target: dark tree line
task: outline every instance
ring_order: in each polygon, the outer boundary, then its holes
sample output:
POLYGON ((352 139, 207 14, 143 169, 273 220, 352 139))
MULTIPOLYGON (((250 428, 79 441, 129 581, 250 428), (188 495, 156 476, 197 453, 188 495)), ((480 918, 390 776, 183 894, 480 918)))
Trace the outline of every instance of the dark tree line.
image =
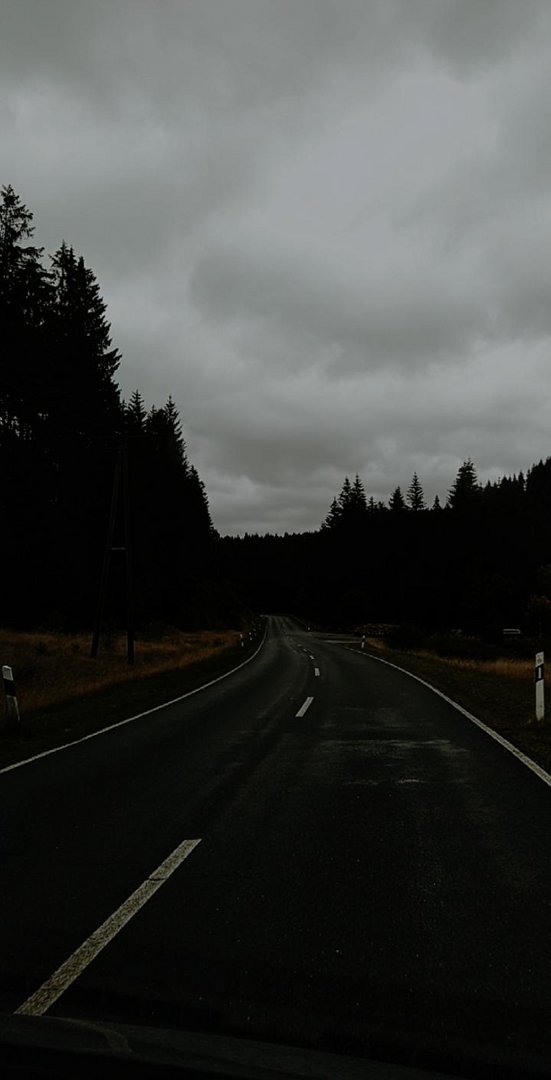
MULTIPOLYGON (((188 459, 177 410, 171 398, 163 407, 147 410, 137 390, 127 403, 123 401, 115 378, 121 359, 111 340, 106 308, 93 272, 65 242, 46 262, 43 249, 32 245, 32 216, 11 186, 3 187, 0 200, 0 544, 3 622, 34 624, 42 621, 72 627, 90 624, 94 616, 117 450, 125 442, 129 461, 136 614, 139 621, 157 618, 193 625, 220 617, 221 599, 210 578, 214 533, 204 486, 188 459)), ((122 574, 113 553, 108 616, 115 620, 119 617, 122 574)))
MULTIPOLYGON (((205 489, 187 454, 177 409, 171 398, 161 408, 147 408, 138 390, 125 403, 115 380, 122 357, 112 345, 105 305, 92 270, 65 242, 49 259, 32 242, 32 215, 11 187, 4 187, 0 199, 0 556, 2 572, 2 622, 23 625, 90 626, 94 617, 116 457, 123 443, 128 454, 136 616, 138 623, 156 619, 184 626, 237 625, 244 609, 292 611, 318 623, 351 626, 380 621, 493 633, 507 624, 551 633, 551 457, 523 473, 481 486, 472 460, 462 463, 443 507, 437 496, 429 510, 417 473, 404 493, 397 486, 387 503, 368 497, 360 477, 346 478, 318 531, 304 534, 220 539, 213 529, 205 489)), ((121 621, 124 574, 112 553, 109 617, 121 621)), ((115 529, 121 531, 120 508, 115 529)))
POLYGON ((532 633, 551 632, 551 457, 531 467, 527 473, 480 485, 472 460, 462 463, 443 507, 437 496, 428 510, 420 479, 415 473, 405 495, 396 487, 387 504, 367 497, 361 478, 346 479, 318 532, 279 537, 250 537, 222 540, 227 575, 242 583, 253 607, 294 610, 308 619, 327 625, 356 626, 372 622, 419 624, 430 629, 455 628, 493 636, 506 626, 515 626, 532 633))

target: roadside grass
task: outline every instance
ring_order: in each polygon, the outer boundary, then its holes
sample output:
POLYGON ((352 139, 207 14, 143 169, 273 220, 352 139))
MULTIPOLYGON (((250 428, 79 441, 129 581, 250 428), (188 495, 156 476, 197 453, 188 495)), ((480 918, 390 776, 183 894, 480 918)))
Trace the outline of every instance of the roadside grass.
MULTIPOLYGON (((49 632, 13 632, 0 629, 0 665, 9 664, 13 670, 22 725, 18 733, 7 732, 4 725, 0 735, 0 767, 71 740, 141 712, 186 693, 235 666, 255 649, 260 641, 261 629, 241 644, 239 630, 199 631, 188 634, 171 627, 157 628, 155 640, 143 638, 136 641, 134 667, 126 663, 126 639, 122 636, 102 639, 97 659, 89 657, 90 636, 83 634, 68 635, 49 632)), ((0 721, 5 725, 5 700, 1 692, 0 721)))
POLYGON ((158 641, 136 640, 134 668, 129 667, 126 661, 126 638, 122 636, 108 639, 95 660, 89 657, 90 637, 83 635, 65 635, 43 632, 32 633, 0 631, 0 662, 12 666, 16 683, 20 710, 26 714, 116 685, 132 681, 141 676, 182 668, 217 655, 223 650, 236 645, 240 634, 236 631, 184 633, 171 628, 169 636, 158 641))
MULTIPOLYGON (((551 725, 548 719, 539 723, 535 721, 535 694, 533 677, 534 665, 530 660, 503 657, 493 660, 476 660, 453 657, 442 657, 423 649, 408 651, 389 648, 378 638, 367 638, 365 651, 402 667, 433 685, 511 742, 544 768, 551 773, 551 725)), ((350 638, 349 646, 361 651, 361 642, 356 638, 350 638)), ((551 700, 547 705, 551 716, 551 700)))

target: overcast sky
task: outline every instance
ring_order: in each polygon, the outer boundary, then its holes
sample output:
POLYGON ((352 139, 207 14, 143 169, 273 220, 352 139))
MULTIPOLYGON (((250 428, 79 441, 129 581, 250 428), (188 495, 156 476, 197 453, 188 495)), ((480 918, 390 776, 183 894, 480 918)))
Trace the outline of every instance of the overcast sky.
POLYGON ((546 0, 0 0, 0 183, 12 183, 35 216, 36 240, 52 253, 65 238, 98 276, 116 344, 123 354, 119 383, 126 397, 138 386, 149 404, 161 405, 171 393, 182 415, 189 455, 205 482, 215 525, 220 532, 291 531, 318 527, 346 474, 360 473, 369 495, 386 500, 397 483, 406 488, 417 470, 427 497, 445 497, 461 461, 472 455, 482 480, 517 471, 551 454, 551 6, 546 0))

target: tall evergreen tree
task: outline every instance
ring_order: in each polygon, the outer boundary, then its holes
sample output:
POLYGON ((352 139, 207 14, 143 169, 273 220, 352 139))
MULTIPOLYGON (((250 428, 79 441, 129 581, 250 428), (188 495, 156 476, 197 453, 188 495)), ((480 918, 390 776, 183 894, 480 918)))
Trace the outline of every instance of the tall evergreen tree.
POLYGON ((449 492, 448 499, 448 505, 451 509, 458 510, 471 509, 475 504, 481 491, 476 470, 472 459, 468 458, 460 467, 453 485, 449 492))
POLYGON ((171 396, 169 396, 163 410, 166 420, 167 428, 170 438, 170 454, 175 464, 180 466, 187 473, 189 468, 186 455, 186 448, 183 436, 181 423, 177 409, 171 396))
POLYGON ((26 313, 30 314, 33 309, 34 296, 30 292, 25 294, 21 287, 28 283, 28 273, 29 268, 34 272, 39 264, 43 249, 30 245, 26 245, 21 242, 31 238, 34 232, 33 215, 23 203, 10 184, 1 188, 0 197, 0 298, 4 312, 10 302, 17 306, 18 312, 23 301, 27 300, 26 313))
POLYGON ((338 500, 339 507, 341 511, 341 521, 344 513, 350 509, 353 503, 353 499, 352 486, 348 476, 346 476, 343 483, 343 486, 339 495, 338 500))
POLYGON ((210 514, 209 503, 204 483, 200 478, 195 466, 190 466, 188 474, 188 482, 191 495, 190 504, 194 512, 194 521, 198 542, 203 543, 214 536, 215 532, 210 514))
POLYGON ((2 343, 2 378, 0 384, 0 437, 12 433, 28 439, 34 436, 40 420, 42 407, 41 394, 45 376, 46 358, 44 354, 43 331, 44 320, 52 299, 50 280, 40 261, 43 249, 24 243, 33 236, 32 214, 24 205, 12 186, 2 187, 0 198, 0 339, 2 343))
POLYGON ((406 505, 400 486, 396 487, 391 496, 389 502, 389 510, 396 512, 400 512, 406 510, 406 505))
POLYGON ((129 401, 125 404, 124 409, 126 433, 130 436, 139 437, 145 435, 147 413, 145 407, 142 396, 137 388, 131 395, 129 401))
POLYGON ((426 505, 423 490, 416 472, 414 472, 406 497, 409 509, 416 512, 426 509, 426 505))
POLYGON ((78 431, 89 438, 110 435, 122 426, 123 419, 118 388, 114 380, 121 358, 117 350, 111 347, 110 327, 106 317, 106 306, 100 294, 99 286, 92 271, 86 267, 83 258, 75 255, 74 250, 63 242, 52 258, 56 303, 51 328, 51 333, 56 367, 55 379, 58 395, 58 422, 67 430, 78 431))
POLYGON ((338 527, 339 521, 340 521, 341 509, 336 498, 333 498, 329 511, 321 526, 324 531, 332 530, 338 527))
POLYGON ((350 505, 357 513, 361 514, 361 512, 366 510, 367 506, 365 491, 362 481, 360 479, 358 474, 356 473, 354 482, 352 486, 350 500, 350 505))

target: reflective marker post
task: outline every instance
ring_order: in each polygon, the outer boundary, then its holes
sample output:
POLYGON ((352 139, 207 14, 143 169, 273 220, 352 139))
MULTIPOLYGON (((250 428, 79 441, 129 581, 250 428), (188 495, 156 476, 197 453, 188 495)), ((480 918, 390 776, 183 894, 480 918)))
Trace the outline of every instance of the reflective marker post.
POLYGON ((537 652, 535 659, 535 681, 536 703, 536 721, 544 721, 544 652, 537 652))
POLYGON ((3 665, 2 672, 4 690, 6 697, 6 728, 10 730, 18 730, 20 726, 20 717, 12 668, 7 665, 3 665))

